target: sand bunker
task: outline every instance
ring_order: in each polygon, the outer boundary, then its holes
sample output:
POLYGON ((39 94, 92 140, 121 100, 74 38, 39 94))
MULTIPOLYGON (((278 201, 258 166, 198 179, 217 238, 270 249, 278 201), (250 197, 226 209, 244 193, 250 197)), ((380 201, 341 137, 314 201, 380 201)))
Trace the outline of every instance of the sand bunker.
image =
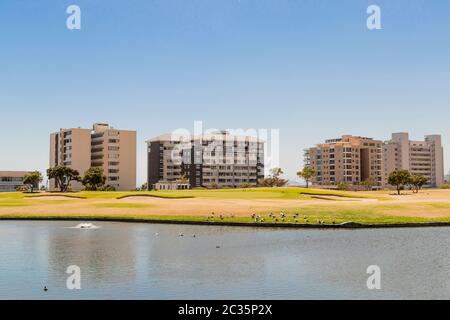
POLYGON ((377 202, 380 200, 376 199, 357 198, 345 197, 336 196, 326 195, 322 196, 313 195, 315 196, 311 196, 311 198, 316 199, 323 200, 342 201, 349 201, 368 202, 377 202))
POLYGON ((60 195, 47 195, 45 196, 37 196, 25 197, 25 199, 42 200, 83 200, 83 198, 72 197, 60 195))

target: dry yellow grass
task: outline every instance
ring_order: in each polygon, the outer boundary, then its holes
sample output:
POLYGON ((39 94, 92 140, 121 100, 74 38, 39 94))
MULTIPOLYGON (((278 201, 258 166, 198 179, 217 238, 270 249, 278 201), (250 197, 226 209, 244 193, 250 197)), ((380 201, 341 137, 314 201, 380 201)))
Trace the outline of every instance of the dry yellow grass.
POLYGON ((76 195, 87 199, 68 198, 61 195, 45 195, 35 198, 28 198, 21 193, 0 194, 0 217, 37 217, 41 216, 54 217, 113 217, 141 219, 159 217, 166 218, 205 219, 214 212, 216 217, 221 215, 225 218, 247 221, 253 213, 266 217, 271 212, 278 213, 282 211, 288 214, 299 213, 313 224, 318 219, 328 222, 337 222, 350 221, 372 223, 416 222, 429 221, 450 221, 450 190, 424 190, 417 194, 408 191, 399 196, 390 191, 343 193, 297 188, 268 189, 222 190, 218 191, 198 190, 168 193, 159 193, 157 198, 153 193, 131 193, 128 198, 116 199, 124 196, 124 193, 80 193, 76 195))

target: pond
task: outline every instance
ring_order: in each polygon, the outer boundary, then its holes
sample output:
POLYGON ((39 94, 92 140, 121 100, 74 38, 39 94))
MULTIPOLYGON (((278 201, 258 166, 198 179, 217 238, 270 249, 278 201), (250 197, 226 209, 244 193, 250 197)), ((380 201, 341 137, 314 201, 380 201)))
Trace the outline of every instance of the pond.
POLYGON ((72 228, 79 223, 68 221, 0 221, 0 299, 406 299, 450 298, 450 228, 422 228, 339 230, 282 229, 131 223, 94 222, 99 228, 72 228), (65 284, 70 274, 66 273, 68 266, 79 266, 81 273, 81 289, 69 290, 65 284), (366 283, 369 276, 367 267, 376 264, 381 270, 381 289, 369 290, 366 283))

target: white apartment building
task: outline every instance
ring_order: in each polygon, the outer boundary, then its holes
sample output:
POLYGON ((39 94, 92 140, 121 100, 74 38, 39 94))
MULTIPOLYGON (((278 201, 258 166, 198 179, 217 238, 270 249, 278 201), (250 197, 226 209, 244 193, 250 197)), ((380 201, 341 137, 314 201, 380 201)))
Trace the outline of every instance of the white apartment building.
POLYGON ((245 185, 257 185, 264 177, 264 142, 254 137, 233 135, 225 131, 221 131, 210 134, 204 134, 196 136, 173 136, 169 134, 162 135, 147 141, 148 147, 148 187, 153 188, 159 181, 177 181, 184 177, 188 179, 190 187, 225 188, 235 188, 245 185))

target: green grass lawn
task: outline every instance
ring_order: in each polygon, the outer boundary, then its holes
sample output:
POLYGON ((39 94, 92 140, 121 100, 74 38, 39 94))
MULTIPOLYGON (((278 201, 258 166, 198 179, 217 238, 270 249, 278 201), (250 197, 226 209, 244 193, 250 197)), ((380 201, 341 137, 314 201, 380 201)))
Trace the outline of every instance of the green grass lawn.
POLYGON ((0 201, 7 200, 22 200, 26 197, 59 196, 63 196, 75 198, 96 199, 118 199, 133 196, 151 196, 163 198, 191 198, 196 197, 226 199, 297 199, 308 198, 312 195, 333 196, 352 198, 372 198, 376 199, 383 198, 376 194, 372 197, 363 195, 353 192, 301 188, 288 187, 284 188, 257 188, 235 189, 199 190, 160 191, 113 192, 97 192, 87 191, 68 193, 41 193, 31 194, 15 192, 13 193, 0 193, 0 201))
MULTIPOLYGON (((298 217, 294 218, 292 214, 284 211, 287 215, 286 220, 282 222, 277 212, 278 221, 275 221, 266 214, 257 214, 264 218, 265 222, 258 222, 258 224, 275 224, 279 225, 288 224, 298 224, 317 225, 320 219, 325 224, 329 225, 347 222, 355 222, 363 224, 392 224, 415 223, 450 222, 450 217, 432 218, 404 217, 374 214, 373 211, 365 211, 348 209, 336 211, 332 213, 321 208, 309 208, 298 212, 302 212, 298 217)), ((127 215, 116 214, 112 215, 108 214, 72 214, 67 218, 78 219, 93 220, 97 219, 114 221, 119 219, 128 220, 174 221, 196 221, 226 223, 253 223, 256 221, 250 217, 235 217, 225 216, 222 218, 217 217, 212 217, 180 215, 141 215, 125 214, 127 215)), ((0 214, 0 220, 3 218, 36 219, 63 218, 66 216, 59 214, 36 214, 31 212, 28 213, 0 214)))
MULTIPOLYGON (((71 218, 102 219, 110 218, 125 219, 174 220, 232 222, 255 222, 250 216, 254 213, 264 218, 266 223, 276 222, 268 216, 269 212, 249 212, 248 217, 233 217, 227 214, 222 217, 189 216, 176 215, 178 216, 147 214, 143 211, 138 214, 118 215, 116 210, 113 214, 97 214, 95 208, 129 208, 138 210, 153 207, 153 204, 126 202, 119 202, 118 198, 126 201, 129 196, 147 196, 171 199, 182 202, 184 198, 235 199, 261 199, 306 200, 311 198, 332 196, 350 200, 350 198, 362 198, 383 200, 387 199, 386 193, 375 192, 369 195, 352 192, 299 188, 250 188, 248 189, 201 190, 126 192, 80 192, 63 194, 57 193, 28 194, 16 192, 12 193, 0 193, 0 218, 39 218, 63 217, 63 213, 57 214, 51 214, 33 213, 32 206, 53 205, 60 205, 68 202, 79 201, 84 204, 88 203, 92 208, 92 213, 79 215, 71 214, 71 218), (57 196, 68 195, 67 199, 53 199, 39 198, 40 196, 57 196), (7 208, 14 208, 14 213, 8 212, 7 208)), ((308 204, 297 209, 287 208, 279 208, 288 215, 284 223, 278 218, 278 224, 288 223, 315 224, 320 220, 327 224, 347 222, 356 222, 369 224, 390 223, 444 222, 450 221, 450 203, 439 202, 401 203, 395 203, 382 201, 366 204, 349 201, 350 205, 344 205, 342 200, 336 202, 323 200, 322 204, 308 204), (415 212, 431 212, 437 210, 449 210, 449 215, 438 218, 426 218, 414 217, 415 212), (294 213, 300 214, 297 218, 292 217, 294 213), (397 215, 390 214, 395 211, 397 215), (400 216, 399 212, 405 215, 400 216)), ((279 212, 273 212, 279 216, 279 212)))

